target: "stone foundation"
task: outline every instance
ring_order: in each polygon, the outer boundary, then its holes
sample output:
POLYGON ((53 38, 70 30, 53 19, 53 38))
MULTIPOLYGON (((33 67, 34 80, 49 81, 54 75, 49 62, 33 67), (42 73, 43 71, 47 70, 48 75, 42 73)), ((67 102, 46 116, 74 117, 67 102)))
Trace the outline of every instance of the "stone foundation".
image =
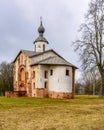
POLYGON ((60 92, 56 92, 52 91, 54 92, 49 92, 49 97, 51 98, 64 99, 72 99, 73 97, 72 93, 68 93, 60 92))
MULTIPOLYGON (((52 91, 50 92, 49 93, 46 89, 42 88, 38 89, 40 88, 36 88, 35 91, 34 97, 41 98, 49 98, 47 97, 51 98, 62 99, 70 99, 74 98, 72 93, 57 92, 52 91)), ((15 91, 11 92, 13 91, 9 92, 11 91, 5 93, 6 98, 7 97, 24 97, 28 96, 26 91, 15 91)))
POLYGON ((43 98, 49 98, 47 97, 51 98, 62 99, 72 99, 73 97, 72 93, 56 92, 52 91, 54 92, 48 92, 46 89, 42 88, 41 89, 37 88, 36 88, 34 97, 43 98))
POLYGON ((27 96, 27 92, 25 91, 9 91, 5 93, 5 96, 8 97, 26 97, 27 96))

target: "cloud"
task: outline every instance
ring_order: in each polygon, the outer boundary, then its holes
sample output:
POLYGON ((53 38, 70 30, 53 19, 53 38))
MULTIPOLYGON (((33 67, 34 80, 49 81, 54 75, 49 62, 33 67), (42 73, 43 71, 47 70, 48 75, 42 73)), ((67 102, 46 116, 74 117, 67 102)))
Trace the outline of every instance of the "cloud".
POLYGON ((40 21, 40 16, 44 17, 43 18, 43 24, 46 30, 45 34, 43 35, 46 37, 50 44, 49 43, 49 48, 53 48, 54 49, 65 58, 70 62, 78 66, 79 68, 78 58, 77 54, 73 51, 73 49, 71 45, 73 40, 75 40, 76 37, 78 33, 77 31, 79 26, 84 20, 84 15, 87 10, 88 6, 89 0, 77 0, 79 1, 73 0, 14 0, 1 0, 0 3, 0 55, 0 61, 4 61, 5 60, 9 62, 13 59, 14 59, 16 55, 20 49, 26 49, 33 50, 34 48, 33 42, 38 36, 37 28, 39 27, 40 21))

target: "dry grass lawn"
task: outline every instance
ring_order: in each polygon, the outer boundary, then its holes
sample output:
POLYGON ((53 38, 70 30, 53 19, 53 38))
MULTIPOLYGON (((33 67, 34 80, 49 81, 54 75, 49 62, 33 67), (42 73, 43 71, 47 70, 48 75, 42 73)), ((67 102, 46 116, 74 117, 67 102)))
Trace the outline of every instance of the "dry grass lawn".
POLYGON ((0 130, 104 130, 104 99, 99 99, 98 97, 94 96, 76 96, 75 99, 68 100, 50 99, 46 99, 26 98, 28 97, 22 98, 12 98, 0 97, 0 130))

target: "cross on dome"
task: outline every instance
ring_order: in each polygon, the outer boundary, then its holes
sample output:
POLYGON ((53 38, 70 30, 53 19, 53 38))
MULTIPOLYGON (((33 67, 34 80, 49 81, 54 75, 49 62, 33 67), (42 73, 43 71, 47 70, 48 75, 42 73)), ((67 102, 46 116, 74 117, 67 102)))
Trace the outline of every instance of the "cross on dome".
POLYGON ((45 33, 45 28, 43 26, 42 21, 42 17, 40 17, 40 25, 38 29, 38 31, 40 36, 43 36, 44 31, 45 33))

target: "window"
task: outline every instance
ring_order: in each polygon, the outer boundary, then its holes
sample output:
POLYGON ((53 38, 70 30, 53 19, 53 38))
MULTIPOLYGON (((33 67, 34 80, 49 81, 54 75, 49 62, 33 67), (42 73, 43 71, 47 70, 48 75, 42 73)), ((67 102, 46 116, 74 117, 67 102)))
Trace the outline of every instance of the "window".
POLYGON ((66 76, 69 76, 69 71, 70 70, 66 69, 66 76))
POLYGON ((35 88, 35 81, 33 84, 34 90, 35 88))
POLYGON ((21 68, 20 73, 20 81, 25 81, 25 69, 23 68, 21 68))
POLYGON ((33 71, 33 76, 31 77, 35 78, 35 71, 33 71))
POLYGON ((44 88, 48 88, 48 82, 46 80, 44 83, 44 88))
POLYGON ((44 74, 44 78, 48 78, 48 71, 45 71, 44 74))
POLYGON ((53 73, 53 70, 50 70, 50 74, 52 77, 53 73))
POLYGON ((43 43, 43 53, 45 50, 45 45, 43 43))

